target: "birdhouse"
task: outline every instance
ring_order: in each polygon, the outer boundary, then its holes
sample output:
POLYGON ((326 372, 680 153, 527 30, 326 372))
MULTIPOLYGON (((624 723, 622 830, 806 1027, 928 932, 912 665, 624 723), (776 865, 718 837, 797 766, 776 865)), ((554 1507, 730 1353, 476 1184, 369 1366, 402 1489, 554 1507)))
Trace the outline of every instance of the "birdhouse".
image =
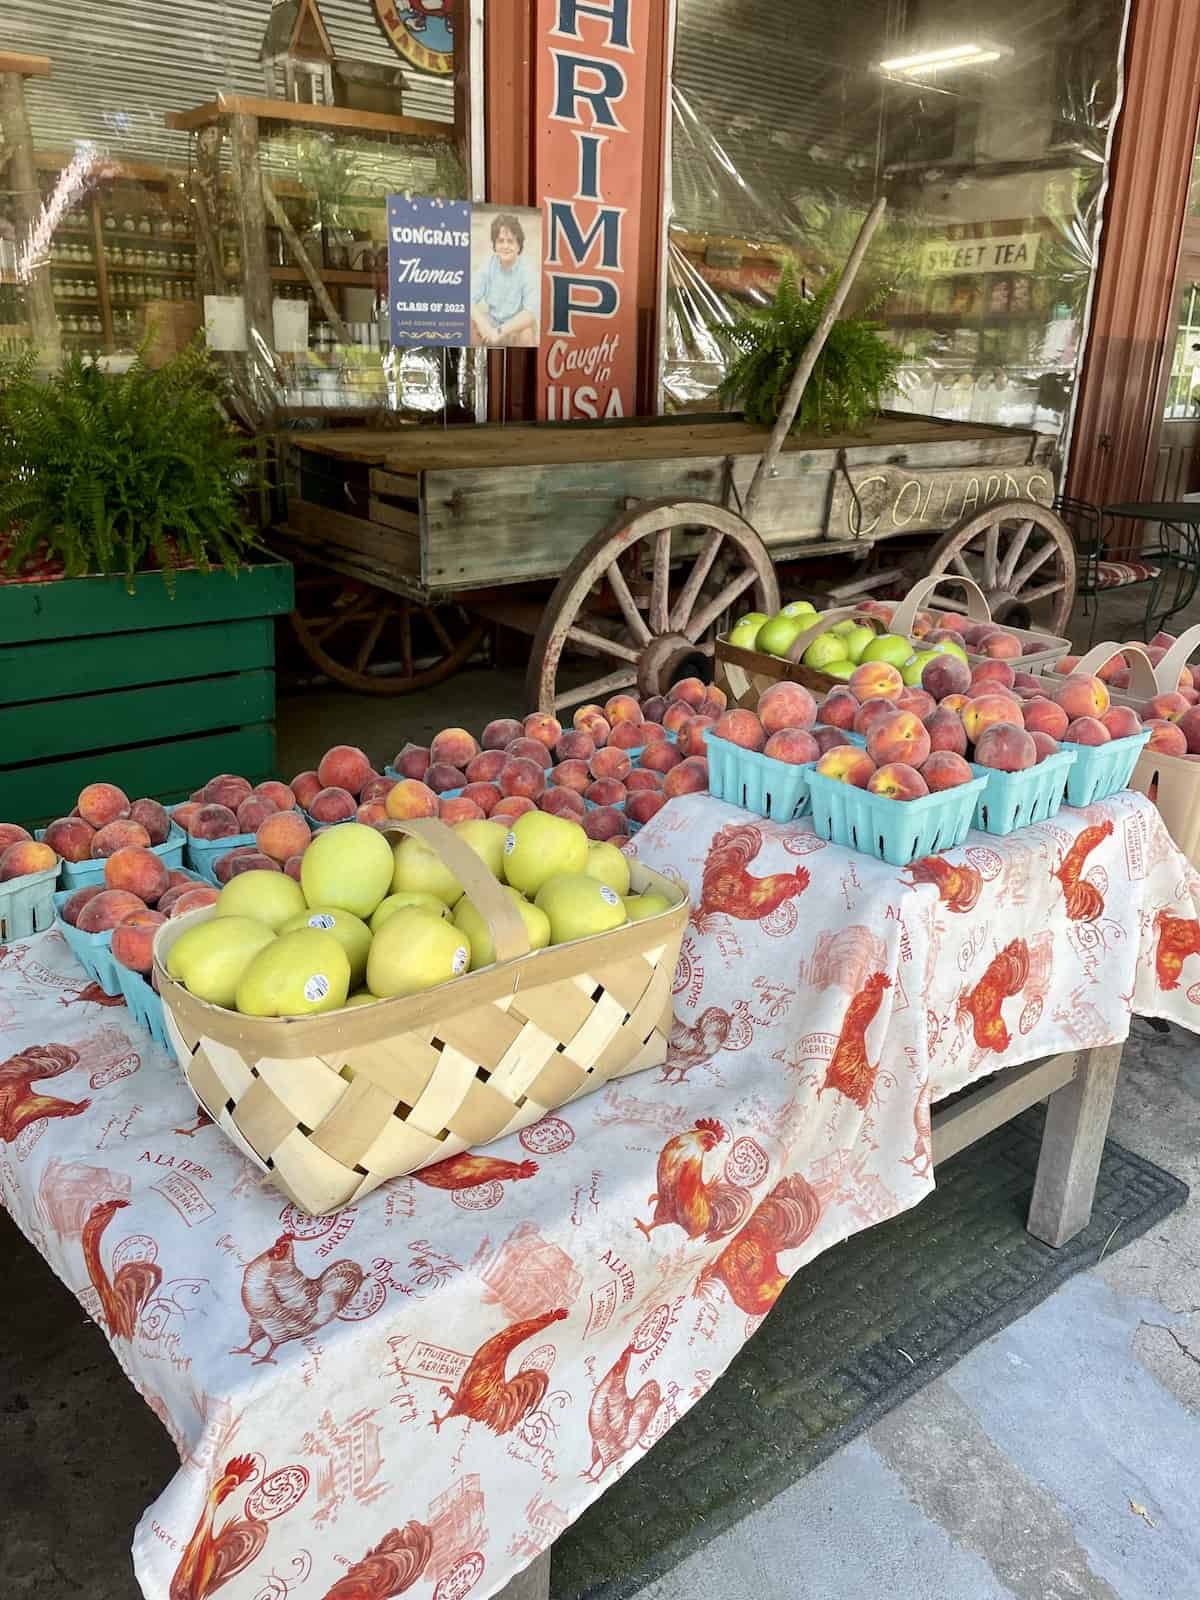
POLYGON ((335 56, 330 37, 315 0, 274 0, 260 52, 268 96, 296 103, 319 105, 334 105, 333 69, 335 56))

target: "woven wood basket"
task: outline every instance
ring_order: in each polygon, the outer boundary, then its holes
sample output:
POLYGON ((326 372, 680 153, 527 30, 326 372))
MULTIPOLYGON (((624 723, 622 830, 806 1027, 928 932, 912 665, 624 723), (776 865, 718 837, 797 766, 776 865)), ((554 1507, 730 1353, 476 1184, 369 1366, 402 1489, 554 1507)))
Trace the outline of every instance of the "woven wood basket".
POLYGON ((419 994, 306 1018, 255 1019, 200 1001, 168 976, 164 963, 175 938, 213 914, 210 907, 162 925, 155 942, 155 972, 174 1053, 198 1101, 244 1154, 269 1174, 276 1187, 307 1213, 318 1216, 359 1200, 381 1183, 520 1129, 552 1110, 617 1078, 663 1063, 672 1020, 672 983, 689 904, 677 885, 631 860, 633 891, 658 890, 673 903, 669 911, 603 934, 532 953, 516 906, 474 852, 440 821, 422 819, 388 825, 386 832, 420 837, 454 874, 489 925, 498 957, 496 964, 419 994))

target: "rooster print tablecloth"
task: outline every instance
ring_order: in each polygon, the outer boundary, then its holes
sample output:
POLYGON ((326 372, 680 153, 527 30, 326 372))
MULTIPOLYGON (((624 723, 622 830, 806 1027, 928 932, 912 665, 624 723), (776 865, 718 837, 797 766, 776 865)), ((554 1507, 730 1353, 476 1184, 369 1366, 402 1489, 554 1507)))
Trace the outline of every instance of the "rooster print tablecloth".
POLYGON ((1174 849, 1149 803, 1130 794, 1004 840, 972 835, 966 847, 901 872, 819 841, 805 823, 774 826, 704 796, 677 800, 637 836, 637 854, 688 887, 694 908, 675 982, 676 1026, 668 1066, 624 1080, 498 1144, 387 1185, 358 1206, 319 1220, 295 1211, 206 1123, 172 1062, 85 978, 56 933, 0 949, 0 1189, 13 1218, 104 1331, 120 1364, 176 1441, 181 1467, 136 1529, 134 1570, 150 1600, 382 1600, 411 1591, 423 1600, 485 1600, 544 1548, 708 1390, 774 1303, 788 1278, 821 1250, 916 1203, 932 1188, 929 1103, 1004 1065, 1125 1038, 1131 1009, 1195 1026, 1200 1014, 1200 881, 1174 849))

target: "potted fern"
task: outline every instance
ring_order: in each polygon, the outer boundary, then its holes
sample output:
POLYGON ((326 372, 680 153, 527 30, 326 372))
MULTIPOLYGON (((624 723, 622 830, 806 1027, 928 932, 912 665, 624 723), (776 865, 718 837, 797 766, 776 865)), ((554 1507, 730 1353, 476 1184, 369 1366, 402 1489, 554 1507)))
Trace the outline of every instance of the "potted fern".
POLYGON ((154 372, 137 359, 125 374, 110 376, 75 354, 47 379, 26 359, 0 368, 0 815, 34 821, 65 813, 88 778, 101 777, 137 794, 180 797, 222 769, 267 776, 274 767, 274 615, 292 607, 291 567, 266 556, 254 560, 254 536, 242 509, 253 484, 245 442, 229 425, 221 405, 223 378, 200 347, 191 347, 154 372))

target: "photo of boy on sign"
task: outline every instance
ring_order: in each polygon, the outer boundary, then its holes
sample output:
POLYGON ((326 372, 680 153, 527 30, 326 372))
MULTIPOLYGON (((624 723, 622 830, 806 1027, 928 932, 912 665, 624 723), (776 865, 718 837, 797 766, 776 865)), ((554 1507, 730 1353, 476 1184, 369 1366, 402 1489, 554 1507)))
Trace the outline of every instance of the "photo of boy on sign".
POLYGON ((538 346, 541 302, 541 214, 534 209, 504 210, 476 206, 472 218, 471 341, 474 346, 531 348, 538 346))

